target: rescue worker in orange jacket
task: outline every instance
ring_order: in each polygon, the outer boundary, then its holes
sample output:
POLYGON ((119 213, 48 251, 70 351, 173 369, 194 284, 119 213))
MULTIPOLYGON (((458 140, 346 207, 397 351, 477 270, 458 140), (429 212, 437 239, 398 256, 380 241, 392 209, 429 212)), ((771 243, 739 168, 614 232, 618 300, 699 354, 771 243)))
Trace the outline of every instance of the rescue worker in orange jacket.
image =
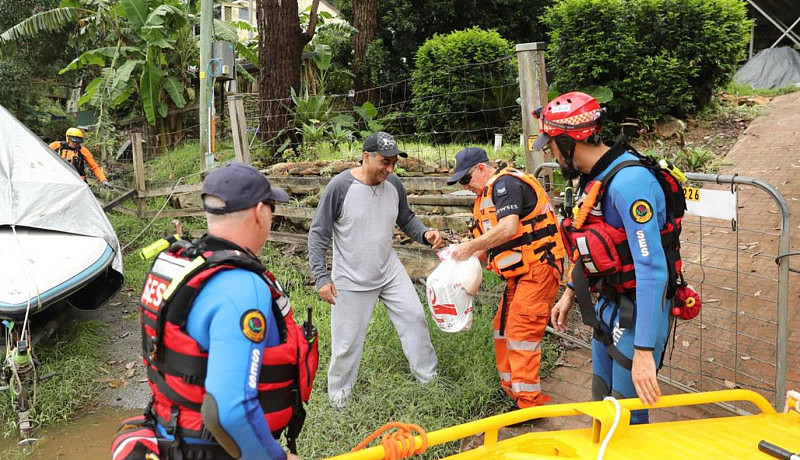
POLYGON ((493 322, 496 362, 503 390, 514 400, 516 409, 545 404, 550 398, 542 394, 539 374, 541 358, 541 342, 560 283, 565 253, 554 210, 544 189, 534 177, 513 168, 496 169, 489 160, 485 151, 477 147, 468 147, 457 153, 455 171, 448 181, 449 186, 458 183, 477 194, 473 212, 475 221, 473 228, 474 239, 460 244, 454 249, 453 259, 463 260, 474 254, 482 259, 488 259, 488 267, 508 281, 493 322))
POLYGON ((49 145, 51 149, 59 154, 62 158, 73 166, 81 177, 82 180, 86 181, 86 164, 90 167, 93 173, 104 188, 113 188, 91 153, 87 148, 82 146, 84 139, 83 132, 77 128, 69 128, 66 132, 65 141, 55 141, 49 145))

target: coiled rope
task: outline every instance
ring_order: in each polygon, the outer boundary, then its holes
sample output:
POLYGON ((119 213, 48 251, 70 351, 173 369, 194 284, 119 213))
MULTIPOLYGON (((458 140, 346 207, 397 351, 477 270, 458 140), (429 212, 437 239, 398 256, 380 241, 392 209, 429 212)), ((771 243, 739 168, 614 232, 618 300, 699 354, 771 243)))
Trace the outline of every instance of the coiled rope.
POLYGON ((389 422, 377 430, 365 439, 351 451, 354 452, 363 449, 382 434, 381 443, 385 450, 384 458, 387 460, 397 460, 409 457, 416 454, 421 454, 425 452, 428 446, 426 433, 420 426, 401 422, 389 422), (421 438, 421 446, 415 449, 415 437, 414 432, 417 432, 421 438), (386 433, 393 428, 398 430, 391 433, 386 433))

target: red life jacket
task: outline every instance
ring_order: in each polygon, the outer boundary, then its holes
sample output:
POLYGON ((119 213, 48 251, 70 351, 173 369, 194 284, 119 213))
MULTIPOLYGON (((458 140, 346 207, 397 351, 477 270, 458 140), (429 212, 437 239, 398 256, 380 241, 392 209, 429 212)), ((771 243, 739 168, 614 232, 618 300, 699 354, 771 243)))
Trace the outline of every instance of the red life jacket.
MULTIPOLYGON (((634 151, 640 159, 619 162, 599 182, 599 192, 592 208, 581 225, 576 225, 575 216, 566 217, 561 224, 561 231, 570 259, 580 267, 591 289, 613 297, 625 294, 633 298, 636 286, 636 278, 632 256, 624 228, 615 228, 603 220, 602 205, 606 191, 611 181, 620 170, 632 166, 643 166, 648 168, 658 180, 664 192, 666 205, 666 222, 661 231, 661 241, 667 261, 668 272, 667 299, 674 297, 677 287, 682 281, 680 247, 681 220, 685 211, 685 199, 681 185, 668 171, 660 167, 654 159, 640 156, 634 151)), ((583 190, 587 196, 598 181, 590 181, 583 190)), ((593 319, 595 314, 583 314, 585 321, 593 319)), ((577 275, 573 271, 573 279, 577 275)))
POLYGON ((262 264, 249 255, 237 250, 206 251, 201 253, 187 241, 180 241, 157 257, 146 277, 139 305, 142 334, 143 356, 153 396, 150 413, 170 434, 213 440, 203 423, 200 411, 205 392, 204 383, 206 374, 208 354, 184 329, 194 300, 208 280, 215 274, 223 270, 242 268, 258 274, 268 286, 273 298, 272 307, 280 335, 280 345, 264 349, 258 385, 258 398, 270 428, 275 435, 288 426, 287 437, 292 444, 300 431, 305 414, 302 402, 308 402, 319 359, 317 333, 310 320, 301 327, 294 322, 288 296, 262 264))

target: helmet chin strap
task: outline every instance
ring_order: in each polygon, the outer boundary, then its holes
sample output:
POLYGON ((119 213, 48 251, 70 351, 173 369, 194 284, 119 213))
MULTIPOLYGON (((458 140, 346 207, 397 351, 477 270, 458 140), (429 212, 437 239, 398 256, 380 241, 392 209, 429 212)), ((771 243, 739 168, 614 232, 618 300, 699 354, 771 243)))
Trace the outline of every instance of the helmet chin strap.
POLYGON ((560 134, 554 137, 556 145, 564 159, 564 164, 559 163, 562 176, 564 179, 571 180, 579 177, 580 172, 574 165, 574 153, 576 142, 573 138, 565 134, 560 134))

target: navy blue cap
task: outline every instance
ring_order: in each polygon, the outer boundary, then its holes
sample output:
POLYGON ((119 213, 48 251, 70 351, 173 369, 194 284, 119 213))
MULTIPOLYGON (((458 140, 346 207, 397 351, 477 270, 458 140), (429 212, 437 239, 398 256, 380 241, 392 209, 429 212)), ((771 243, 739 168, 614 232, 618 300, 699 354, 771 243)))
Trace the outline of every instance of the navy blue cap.
POLYGON ((255 206, 260 202, 274 201, 279 202, 286 202, 290 198, 285 191, 271 186, 266 176, 252 166, 241 163, 230 163, 210 172, 203 183, 202 196, 213 195, 225 201, 225 207, 209 207, 204 204, 204 211, 214 214, 225 214, 250 208, 255 206))
POLYGON ((488 162, 489 160, 488 156, 485 150, 479 147, 467 147, 456 153, 456 164, 453 175, 451 176, 447 182, 448 185, 453 185, 459 181, 467 172, 472 167, 480 163, 488 162))
POLYGON ((365 139, 363 145, 363 151, 380 154, 385 157, 399 156, 405 158, 409 155, 399 149, 393 136, 383 131, 379 131, 372 134, 365 139))

